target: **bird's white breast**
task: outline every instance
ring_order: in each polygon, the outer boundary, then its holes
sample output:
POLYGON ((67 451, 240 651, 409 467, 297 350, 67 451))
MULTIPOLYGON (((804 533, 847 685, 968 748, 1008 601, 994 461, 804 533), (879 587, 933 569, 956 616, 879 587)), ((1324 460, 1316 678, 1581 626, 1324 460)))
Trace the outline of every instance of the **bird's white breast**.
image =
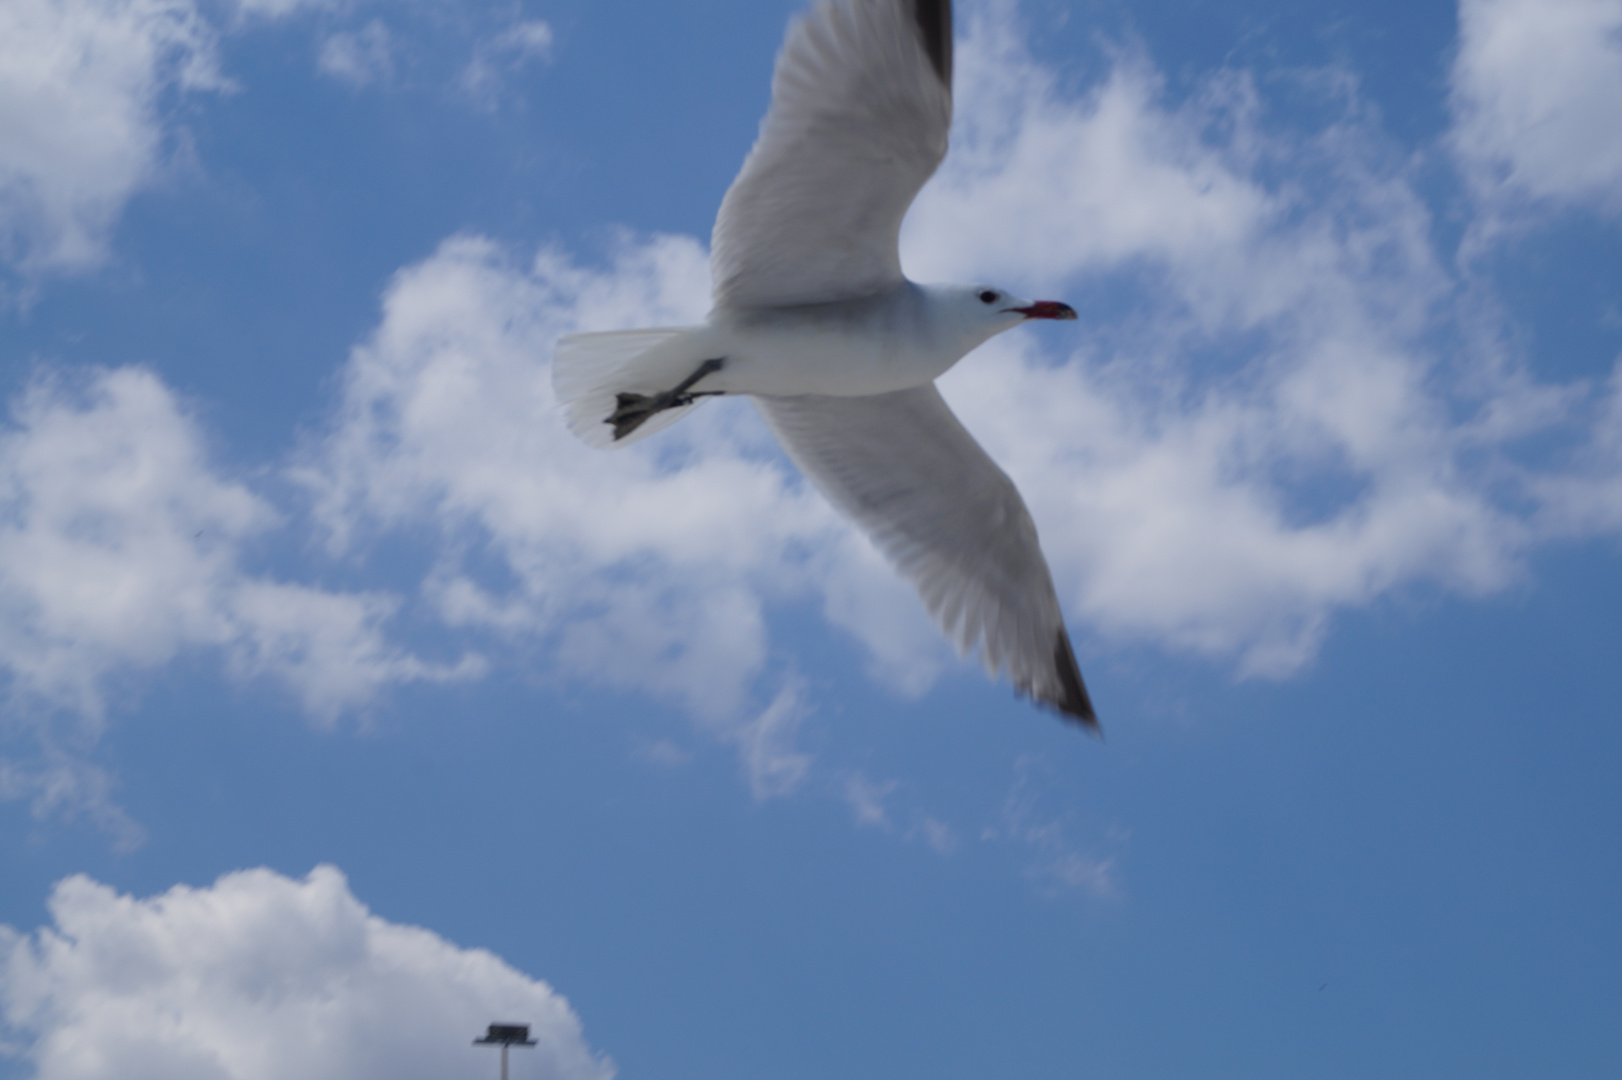
POLYGON ((908 283, 884 293, 856 300, 766 309, 720 310, 711 314, 709 326, 718 355, 724 355, 725 367, 706 381, 703 388, 741 394, 863 396, 926 385, 948 369, 979 341, 966 341, 940 324, 926 291, 908 283))

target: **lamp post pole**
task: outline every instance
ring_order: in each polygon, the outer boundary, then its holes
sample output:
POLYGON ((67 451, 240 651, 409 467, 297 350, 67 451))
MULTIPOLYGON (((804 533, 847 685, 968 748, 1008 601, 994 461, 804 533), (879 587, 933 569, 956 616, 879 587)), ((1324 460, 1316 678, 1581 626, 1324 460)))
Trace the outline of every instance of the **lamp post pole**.
POLYGON ((491 1023, 488 1028, 486 1035, 473 1041, 473 1045, 499 1045, 501 1049, 501 1059, 500 1072, 501 1080, 508 1080, 508 1054, 510 1046, 536 1046, 536 1040, 529 1039, 529 1025, 503 1024, 491 1023))

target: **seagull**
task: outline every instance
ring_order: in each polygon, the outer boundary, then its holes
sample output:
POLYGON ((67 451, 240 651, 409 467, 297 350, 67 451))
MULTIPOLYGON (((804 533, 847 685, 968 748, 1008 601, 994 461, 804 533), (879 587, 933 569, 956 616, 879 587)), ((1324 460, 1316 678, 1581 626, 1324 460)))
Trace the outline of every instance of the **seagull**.
POLYGON ((1016 690, 1095 735, 1099 730, 1031 515, 1015 486, 956 418, 935 386, 936 379, 985 340, 1028 321, 1076 319, 1066 303, 1026 300, 994 285, 921 285, 903 276, 897 240, 905 212, 946 154, 952 107, 953 38, 951 0, 821 0, 791 25, 775 67, 771 103, 756 143, 722 202, 712 237, 713 308, 702 326, 574 334, 561 338, 554 353, 553 383, 571 431, 595 447, 623 446, 665 427, 712 396, 749 396, 795 464, 836 508, 853 520, 918 592, 935 623, 963 654, 978 649, 991 676, 1005 671, 1016 690))

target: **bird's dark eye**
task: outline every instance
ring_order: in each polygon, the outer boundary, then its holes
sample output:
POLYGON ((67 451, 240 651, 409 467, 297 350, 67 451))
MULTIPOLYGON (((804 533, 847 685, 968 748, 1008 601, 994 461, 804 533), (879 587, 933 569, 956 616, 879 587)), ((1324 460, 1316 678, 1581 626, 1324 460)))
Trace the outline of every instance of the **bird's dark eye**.
POLYGON ((997 292, 990 290, 984 290, 977 295, 980 301, 988 305, 995 303, 998 297, 997 292))

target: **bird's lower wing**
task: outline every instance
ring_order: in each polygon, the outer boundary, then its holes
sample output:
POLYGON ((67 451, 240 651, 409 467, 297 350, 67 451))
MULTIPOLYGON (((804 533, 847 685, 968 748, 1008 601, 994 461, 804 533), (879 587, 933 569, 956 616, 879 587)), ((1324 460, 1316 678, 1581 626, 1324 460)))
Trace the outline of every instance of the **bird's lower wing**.
POLYGON ((1006 670, 1017 690, 1094 730, 1097 721, 1076 662, 1032 518, 1014 484, 973 439, 932 385, 868 397, 797 396, 753 399, 792 459, 836 507, 856 521, 920 594, 932 618, 962 652, 978 648, 992 673, 1006 670))

